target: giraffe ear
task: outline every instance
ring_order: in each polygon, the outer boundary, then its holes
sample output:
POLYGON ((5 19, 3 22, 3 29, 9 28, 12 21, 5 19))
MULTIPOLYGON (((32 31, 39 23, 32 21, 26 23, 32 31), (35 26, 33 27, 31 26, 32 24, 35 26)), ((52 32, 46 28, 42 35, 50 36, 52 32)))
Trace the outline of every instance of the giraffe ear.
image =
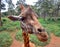
POLYGON ((20 7, 21 11, 24 11, 25 9, 24 5, 22 4, 20 4, 20 7))
POLYGON ((15 16, 11 15, 13 16, 8 16, 9 19, 13 21, 19 21, 23 19, 24 18, 19 16, 15 16))

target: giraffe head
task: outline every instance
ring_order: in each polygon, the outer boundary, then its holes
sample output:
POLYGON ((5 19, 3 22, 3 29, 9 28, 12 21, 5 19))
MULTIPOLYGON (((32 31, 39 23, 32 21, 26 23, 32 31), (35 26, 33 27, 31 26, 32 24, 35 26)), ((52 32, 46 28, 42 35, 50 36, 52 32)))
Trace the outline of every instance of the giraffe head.
POLYGON ((28 32, 28 33, 35 34, 40 41, 44 42, 48 40, 48 35, 44 28, 43 27, 39 22, 37 18, 37 14, 32 10, 30 6, 29 5, 26 9, 22 4, 20 5, 21 11, 21 12, 19 16, 9 16, 8 18, 12 20, 14 20, 14 21, 19 19, 19 21, 22 21, 26 26, 26 27, 24 26, 22 26, 22 30, 26 29, 26 28, 27 26, 28 32))

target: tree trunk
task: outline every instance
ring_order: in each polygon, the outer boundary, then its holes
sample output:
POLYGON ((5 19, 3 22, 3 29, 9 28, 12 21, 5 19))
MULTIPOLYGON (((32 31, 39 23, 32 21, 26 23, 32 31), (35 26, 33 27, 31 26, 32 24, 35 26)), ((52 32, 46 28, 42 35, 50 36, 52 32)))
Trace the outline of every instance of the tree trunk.
POLYGON ((2 26, 1 17, 1 11, 0 14, 0 26, 2 26))
POLYGON ((0 26, 2 26, 1 17, 1 0, 0 1, 0 26))

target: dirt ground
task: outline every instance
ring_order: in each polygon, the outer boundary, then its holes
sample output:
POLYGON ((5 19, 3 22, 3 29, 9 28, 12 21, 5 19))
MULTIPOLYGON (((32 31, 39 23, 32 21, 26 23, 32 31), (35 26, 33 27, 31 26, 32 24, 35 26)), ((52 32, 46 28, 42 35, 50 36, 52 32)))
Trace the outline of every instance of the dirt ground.
MULTIPOLYGON (((60 47, 60 38, 55 36, 54 34, 51 34, 51 40, 49 44, 44 47, 60 47)), ((20 42, 15 39, 15 33, 12 33, 11 35, 13 39, 13 43, 12 43, 11 47, 24 47, 24 44, 20 42)), ((30 42, 31 47, 35 47, 35 45, 34 44, 30 42)))
POLYGON ((60 38, 55 36, 54 34, 51 34, 51 40, 49 44, 44 47, 60 47, 60 38))

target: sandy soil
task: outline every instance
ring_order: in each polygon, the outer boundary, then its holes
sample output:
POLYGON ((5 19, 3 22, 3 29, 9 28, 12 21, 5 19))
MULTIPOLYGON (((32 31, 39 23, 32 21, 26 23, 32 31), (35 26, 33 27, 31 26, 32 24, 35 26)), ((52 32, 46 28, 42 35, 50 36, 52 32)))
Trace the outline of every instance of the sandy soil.
POLYGON ((55 36, 54 34, 51 34, 51 40, 49 44, 44 47, 60 47, 60 38, 55 36))

